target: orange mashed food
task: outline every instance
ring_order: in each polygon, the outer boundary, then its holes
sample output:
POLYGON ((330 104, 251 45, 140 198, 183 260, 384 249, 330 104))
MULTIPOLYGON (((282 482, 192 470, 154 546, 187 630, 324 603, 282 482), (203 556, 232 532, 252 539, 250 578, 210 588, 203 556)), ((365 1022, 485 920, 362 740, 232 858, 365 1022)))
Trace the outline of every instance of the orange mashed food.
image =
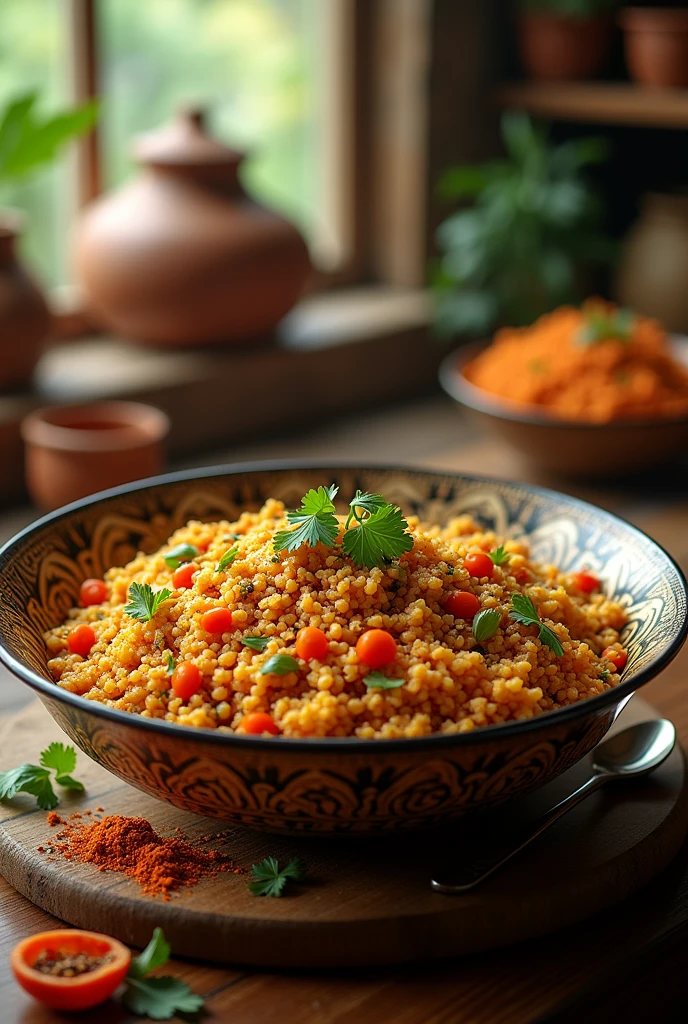
POLYGON ((493 344, 468 364, 463 373, 471 383, 504 399, 521 404, 536 406, 561 419, 594 422, 678 417, 688 414, 688 369, 674 358, 665 332, 658 321, 635 314, 631 315, 599 300, 592 300, 581 308, 562 307, 540 318, 531 327, 502 329, 496 333, 493 344), (592 321, 621 324, 621 314, 627 327, 616 336, 597 330, 591 340, 589 327, 592 321))

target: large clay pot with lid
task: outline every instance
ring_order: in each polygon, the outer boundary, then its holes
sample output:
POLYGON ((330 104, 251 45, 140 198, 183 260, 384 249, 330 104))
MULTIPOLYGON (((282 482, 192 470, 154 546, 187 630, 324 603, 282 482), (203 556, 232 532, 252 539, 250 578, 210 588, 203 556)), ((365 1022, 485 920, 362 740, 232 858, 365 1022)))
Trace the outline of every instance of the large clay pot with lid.
POLYGON ((307 248, 297 229, 289 221, 255 202, 243 191, 238 174, 243 156, 206 134, 201 111, 182 112, 169 126, 138 138, 133 151, 143 170, 122 188, 91 203, 82 216, 75 238, 75 266, 89 306, 104 325, 135 341, 164 346, 184 346, 238 341, 268 333, 299 299, 311 270, 307 248))
POLYGON ((38 287, 17 258, 16 246, 21 224, 20 215, 4 211, 0 213, 0 390, 16 389, 28 384, 50 329, 50 314, 45 300, 38 287))

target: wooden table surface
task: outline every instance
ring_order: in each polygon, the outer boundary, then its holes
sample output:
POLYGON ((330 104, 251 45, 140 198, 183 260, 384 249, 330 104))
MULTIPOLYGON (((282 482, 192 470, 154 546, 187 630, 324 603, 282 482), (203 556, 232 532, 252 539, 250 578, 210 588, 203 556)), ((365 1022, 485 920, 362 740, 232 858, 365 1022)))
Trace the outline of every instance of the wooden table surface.
MULTIPOLYGON (((670 1020, 686 1015, 685 965, 688 954, 688 849, 684 849, 664 875, 631 901, 578 927, 528 944, 465 959, 412 968, 343 972, 281 973, 216 967, 206 964, 174 961, 169 970, 207 998, 208 1022, 304 1024, 522 1024, 535 1021, 580 1022, 670 1020)), ((196 465, 268 457, 309 457, 400 462, 528 480, 568 491, 618 513, 653 535, 688 572, 688 471, 677 468, 633 484, 595 488, 541 477, 500 444, 477 432, 447 399, 437 397, 351 418, 291 437, 236 448, 194 461, 196 465)), ((8 968, 8 952, 18 939, 59 923, 24 899, 0 879, 0 1024, 47 1024, 67 1019, 37 1005, 15 985, 8 968)), ((674 721, 684 747, 688 751, 688 696, 684 692, 688 663, 688 646, 664 674, 644 688, 642 696, 674 721)), ((0 669, 0 713, 19 708, 32 697, 27 688, 0 669)), ((122 1024, 139 1020, 113 1002, 77 1017, 85 1024, 122 1024)), ((33 510, 23 509, 0 516, 0 542, 34 518, 33 510)), ((538 865, 536 845, 530 854, 534 870, 546 870, 546 865, 538 865)))

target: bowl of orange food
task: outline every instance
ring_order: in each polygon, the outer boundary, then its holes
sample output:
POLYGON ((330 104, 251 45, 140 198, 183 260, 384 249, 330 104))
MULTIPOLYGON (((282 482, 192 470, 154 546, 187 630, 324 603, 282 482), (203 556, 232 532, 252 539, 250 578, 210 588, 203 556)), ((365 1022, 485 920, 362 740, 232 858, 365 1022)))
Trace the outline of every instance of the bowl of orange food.
POLYGON ((395 466, 256 464, 174 474, 126 486, 77 502, 36 522, 0 550, 0 658, 35 691, 58 724, 81 749, 124 781, 177 807, 260 829, 312 835, 378 835, 438 825, 542 786, 585 756, 610 728, 620 703, 673 659, 687 635, 686 588, 680 569, 651 539, 610 513, 563 494, 519 483, 395 466))
POLYGON ((598 300, 590 300, 581 308, 563 307, 543 316, 529 327, 501 329, 489 345, 471 346, 448 356, 440 369, 440 379, 445 392, 472 411, 491 430, 543 468, 554 473, 589 478, 611 478, 636 473, 683 455, 688 448, 688 338, 669 337, 657 321, 598 300))

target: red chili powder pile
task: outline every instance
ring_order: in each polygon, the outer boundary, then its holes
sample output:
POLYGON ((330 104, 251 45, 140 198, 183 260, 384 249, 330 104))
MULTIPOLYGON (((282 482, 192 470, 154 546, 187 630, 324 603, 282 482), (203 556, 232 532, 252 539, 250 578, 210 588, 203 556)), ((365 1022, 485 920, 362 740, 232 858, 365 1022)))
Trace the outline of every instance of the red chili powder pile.
POLYGON ((216 851, 201 850, 182 839, 174 837, 162 837, 145 818, 111 815, 83 824, 81 814, 75 813, 66 821, 51 811, 47 822, 64 826, 51 843, 53 850, 66 858, 94 864, 102 871, 108 870, 121 872, 136 880, 148 895, 158 895, 169 901, 170 893, 185 886, 193 886, 203 877, 213 876, 226 871, 237 873, 230 858, 216 851))

